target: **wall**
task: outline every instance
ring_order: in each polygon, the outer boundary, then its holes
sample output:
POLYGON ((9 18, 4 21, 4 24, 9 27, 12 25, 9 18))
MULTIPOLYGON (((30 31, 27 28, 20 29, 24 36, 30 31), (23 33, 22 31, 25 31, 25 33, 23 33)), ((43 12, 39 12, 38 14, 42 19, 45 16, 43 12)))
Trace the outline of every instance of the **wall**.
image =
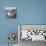
MULTIPOLYGON (((0 44, 3 43, 8 43, 8 41, 7 37, 10 31, 11 32, 16 32, 17 33, 18 32, 17 27, 18 24, 46 24, 46 0, 0 0, 0 44), (16 6, 17 8, 17 18, 15 19, 6 19, 5 16, 5 10, 3 9, 7 6, 16 6)), ((17 43, 17 40, 16 41, 17 43)))

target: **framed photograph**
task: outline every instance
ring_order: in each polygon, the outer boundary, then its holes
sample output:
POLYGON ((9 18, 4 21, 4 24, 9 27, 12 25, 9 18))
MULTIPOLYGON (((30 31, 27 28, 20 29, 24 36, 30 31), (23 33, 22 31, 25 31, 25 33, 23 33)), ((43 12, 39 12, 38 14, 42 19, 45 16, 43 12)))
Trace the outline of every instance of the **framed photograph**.
POLYGON ((25 40, 38 41, 46 41, 46 25, 31 25, 25 24, 21 24, 19 25, 18 26, 18 39, 19 37, 18 41, 20 42, 21 40, 25 40))
POLYGON ((6 17, 12 18, 16 18, 16 7, 5 7, 5 13, 6 17))

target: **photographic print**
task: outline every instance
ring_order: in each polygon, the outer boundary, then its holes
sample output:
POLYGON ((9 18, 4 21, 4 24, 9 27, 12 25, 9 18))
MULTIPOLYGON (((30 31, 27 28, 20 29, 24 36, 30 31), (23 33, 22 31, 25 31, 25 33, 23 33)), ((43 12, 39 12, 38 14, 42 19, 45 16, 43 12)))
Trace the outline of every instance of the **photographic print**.
POLYGON ((33 43, 36 42, 34 43, 38 42, 36 43, 40 42, 38 43, 42 42, 46 42, 46 25, 25 25, 27 24, 23 25, 19 24, 21 25, 18 25, 18 32, 19 36, 18 34, 20 46, 23 46, 28 44, 30 46, 33 41, 33 43))
POLYGON ((5 7, 5 15, 10 18, 16 18, 16 7, 5 7))

